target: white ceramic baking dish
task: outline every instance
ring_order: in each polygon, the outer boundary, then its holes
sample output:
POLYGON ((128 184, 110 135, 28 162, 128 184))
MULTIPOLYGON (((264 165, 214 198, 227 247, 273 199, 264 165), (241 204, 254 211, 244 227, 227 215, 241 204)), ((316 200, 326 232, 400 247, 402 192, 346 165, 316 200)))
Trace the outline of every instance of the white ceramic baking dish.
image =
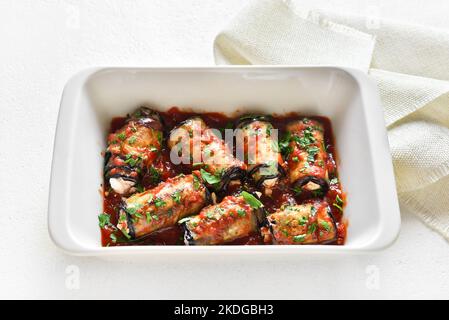
POLYGON ((400 228, 400 216, 391 159, 382 109, 376 87, 364 73, 355 70, 332 67, 238 67, 175 68, 97 68, 84 71, 74 76, 65 87, 60 108, 55 140, 49 201, 49 231, 54 243, 67 252, 80 255, 101 255, 135 253, 170 253, 265 254, 336 253, 382 249, 391 244, 397 236, 400 228), (102 212, 102 198, 99 190, 102 183, 103 150, 110 121, 114 116, 124 115, 142 104, 148 104, 159 110, 164 110, 172 106, 197 110, 230 113, 258 112, 283 114, 292 111, 307 115, 322 115, 331 119, 339 158, 339 174, 348 199, 345 215, 349 222, 347 241, 344 246, 218 246, 198 247, 176 246, 101 247, 97 215, 102 212))

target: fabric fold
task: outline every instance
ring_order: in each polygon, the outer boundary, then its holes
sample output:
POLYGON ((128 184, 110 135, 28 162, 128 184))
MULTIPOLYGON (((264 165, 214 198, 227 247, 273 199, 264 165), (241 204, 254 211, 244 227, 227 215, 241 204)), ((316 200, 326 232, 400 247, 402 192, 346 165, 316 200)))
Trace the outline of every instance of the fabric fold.
POLYGON ((428 225, 449 239, 449 33, 441 30, 410 25, 386 20, 368 21, 366 17, 349 16, 317 10, 304 10, 294 1, 270 0, 259 0, 251 3, 216 37, 214 45, 216 64, 272 64, 305 65, 334 65, 355 68, 365 71, 377 82, 382 100, 400 201, 423 220, 428 225))

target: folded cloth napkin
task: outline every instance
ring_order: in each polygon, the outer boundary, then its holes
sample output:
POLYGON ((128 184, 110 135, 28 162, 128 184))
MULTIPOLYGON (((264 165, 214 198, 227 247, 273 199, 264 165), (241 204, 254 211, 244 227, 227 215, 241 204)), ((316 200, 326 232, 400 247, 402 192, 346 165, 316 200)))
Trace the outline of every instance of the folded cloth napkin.
POLYGON ((377 82, 382 99, 400 200, 402 204, 418 215, 424 222, 449 240, 449 33, 440 30, 409 25, 367 17, 346 16, 324 11, 303 11, 294 1, 268 0, 258 0, 253 2, 238 15, 231 22, 216 38, 214 46, 216 63, 243 64, 334 65, 344 66, 364 70, 377 82))

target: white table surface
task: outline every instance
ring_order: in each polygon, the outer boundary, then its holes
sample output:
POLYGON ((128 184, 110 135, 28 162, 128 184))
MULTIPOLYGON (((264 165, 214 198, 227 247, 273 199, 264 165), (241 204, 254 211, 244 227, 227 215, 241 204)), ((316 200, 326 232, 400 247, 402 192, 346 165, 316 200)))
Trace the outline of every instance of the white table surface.
MULTIPOLYGON (((54 246, 47 233, 47 201, 54 134, 61 93, 65 83, 71 75, 87 66, 213 65, 212 42, 215 35, 246 1, 238 0, 168 0, 116 1, 0 0, 0 183, 0 221, 3 236, 0 242, 0 298, 208 298, 284 298, 293 299, 316 298, 449 298, 449 243, 425 226, 414 216, 402 210, 402 229, 398 240, 390 249, 374 254, 335 256, 298 256, 286 258, 204 258, 200 259, 160 258, 119 258, 107 260, 67 256, 54 246), (79 289, 67 285, 69 265, 79 269, 79 289)), ((310 3, 363 14, 377 6, 382 16, 449 29, 447 0, 386 0, 316 1, 302 1, 310 7, 310 3)))

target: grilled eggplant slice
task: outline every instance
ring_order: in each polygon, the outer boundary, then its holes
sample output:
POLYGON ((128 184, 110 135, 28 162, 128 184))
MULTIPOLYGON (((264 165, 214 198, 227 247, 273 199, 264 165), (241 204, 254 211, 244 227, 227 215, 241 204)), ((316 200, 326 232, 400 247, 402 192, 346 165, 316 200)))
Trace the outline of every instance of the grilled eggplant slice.
POLYGON ((227 196, 218 204, 209 206, 203 209, 200 214, 181 221, 180 222, 184 230, 184 241, 186 245, 213 245, 224 244, 249 235, 257 231, 264 215, 261 203, 251 194, 245 192, 238 196, 227 196))
POLYGON ((108 147, 106 151, 105 162, 105 177, 114 191, 122 195, 126 195, 135 192, 137 184, 141 181, 143 170, 151 166, 159 155, 162 148, 162 132, 163 126, 159 114, 151 109, 145 107, 141 107, 128 117, 124 126, 108 136, 108 147))
POLYGON ((168 141, 168 145, 171 151, 171 158, 178 157, 182 160, 182 163, 201 170, 203 177, 208 185, 218 192, 225 190, 231 181, 242 179, 245 175, 246 167, 245 163, 235 158, 228 145, 221 139, 206 124, 199 116, 188 119, 172 130, 168 141))
POLYGON ((136 194, 123 201, 117 226, 128 239, 135 239, 149 234, 155 231, 171 226, 176 225, 177 221, 187 216, 196 214, 205 206, 210 202, 210 195, 198 171, 194 171, 191 175, 181 175, 177 176, 159 184, 156 188, 148 190, 142 193, 136 194))
POLYGON ((270 117, 261 115, 257 116, 245 116, 240 119, 236 126, 237 132, 237 141, 242 141, 242 144, 237 144, 239 149, 244 148, 239 152, 244 155, 248 168, 248 175, 255 183, 257 187, 263 187, 266 193, 275 185, 278 179, 283 173, 283 162, 281 154, 278 147, 277 133, 270 122, 270 117))
POLYGON ((289 179, 294 191, 298 193, 306 191, 315 196, 324 196, 329 189, 328 180, 329 176, 326 167, 328 156, 326 149, 324 138, 324 129, 322 124, 315 120, 305 118, 291 122, 287 126, 287 145, 285 156, 287 162, 289 179))
POLYGON ((265 228, 261 228, 265 239, 272 239, 273 244, 286 245, 326 244, 337 241, 337 226, 327 202, 323 201, 316 201, 298 205, 285 205, 275 212, 266 217, 265 228))

